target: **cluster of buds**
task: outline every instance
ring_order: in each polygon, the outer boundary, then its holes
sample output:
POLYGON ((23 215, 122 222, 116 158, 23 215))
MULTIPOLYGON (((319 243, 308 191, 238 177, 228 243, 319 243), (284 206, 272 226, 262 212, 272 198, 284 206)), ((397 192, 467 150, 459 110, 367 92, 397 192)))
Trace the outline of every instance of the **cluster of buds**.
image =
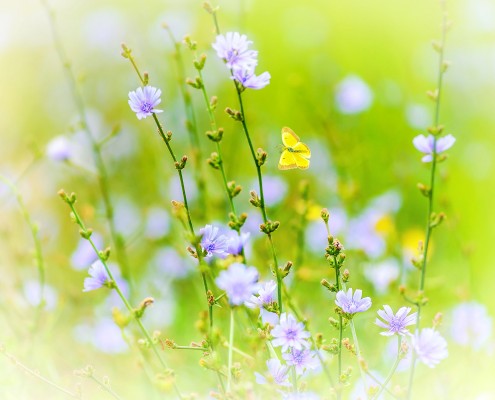
POLYGON ((194 79, 188 78, 186 80, 186 84, 196 89, 201 89, 204 87, 202 79, 199 76, 194 79))
POLYGON ((200 59, 195 59, 193 62, 193 64, 196 70, 201 71, 204 67, 207 57, 205 54, 201 54, 199 58, 200 59))
POLYGON ((142 300, 138 308, 134 309, 134 317, 137 319, 141 319, 144 314, 144 312, 149 306, 153 305, 154 301, 154 298, 150 297, 146 297, 146 298, 142 300))
POLYGON ((76 194, 74 193, 72 193, 69 195, 62 189, 58 191, 58 194, 61 199, 68 204, 71 205, 75 204, 77 200, 76 194))
POLYGON ((223 137, 224 130, 223 128, 219 128, 216 130, 212 131, 208 131, 207 130, 206 135, 211 141, 215 142, 219 142, 221 141, 223 137))
POLYGON ((190 36, 189 35, 185 35, 187 36, 184 36, 183 41, 190 50, 195 51, 197 48, 197 42, 192 40, 190 36))
POLYGON ((213 168, 217 170, 219 170, 221 167, 222 160, 217 152, 212 152, 210 156, 211 157, 207 159, 207 163, 213 168))
POLYGON ((235 181, 231 181, 227 183, 227 187, 230 199, 235 197, 241 192, 242 188, 239 184, 238 186, 235 181))
POLYGON ((258 148, 256 154, 256 161, 258 166, 263 166, 266 161, 267 157, 267 153, 262 148, 258 148))
POLYGON ((231 212, 229 214, 229 222, 228 224, 230 228, 234 230, 239 231, 244 224, 248 216, 247 213, 242 213, 238 216, 231 212))
POLYGON ((262 203, 260 198, 256 192, 257 191, 252 190, 251 192, 250 190, 250 197, 249 202, 255 207, 260 208, 262 207, 262 203))
POLYGON ((242 121, 243 119, 242 113, 240 111, 232 109, 229 107, 228 106, 225 110, 226 113, 232 118, 237 121, 242 121))
POLYGON ((283 266, 285 267, 279 267, 279 274, 283 280, 287 275, 288 276, 293 265, 292 261, 287 261, 287 263, 283 266))
POLYGON ((278 221, 271 221, 269 220, 265 223, 260 224, 260 231, 268 235, 272 233, 277 230, 280 224, 280 222, 278 221))
POLYGON ((180 160, 175 162, 175 167, 177 170, 181 170, 185 168, 188 158, 184 155, 180 160))

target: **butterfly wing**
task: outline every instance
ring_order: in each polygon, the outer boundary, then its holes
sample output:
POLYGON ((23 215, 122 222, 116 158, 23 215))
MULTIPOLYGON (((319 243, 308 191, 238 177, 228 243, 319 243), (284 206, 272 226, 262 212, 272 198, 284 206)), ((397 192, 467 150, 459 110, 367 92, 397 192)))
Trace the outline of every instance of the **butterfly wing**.
POLYGON ((284 170, 293 169, 298 167, 295 156, 296 153, 292 153, 286 149, 282 151, 282 153, 279 160, 278 167, 280 170, 284 170))
POLYGON ((308 169, 309 167, 310 162, 308 158, 305 158, 302 154, 298 153, 292 153, 296 164, 297 168, 302 169, 308 169))
POLYGON ((294 147, 300 141, 298 136, 289 128, 288 127, 284 127, 283 129, 282 127, 282 141, 285 147, 294 147))
POLYGON ((293 146, 293 149, 295 153, 307 159, 310 159, 311 157, 311 152, 308 146, 305 144, 301 142, 298 142, 297 144, 293 146))

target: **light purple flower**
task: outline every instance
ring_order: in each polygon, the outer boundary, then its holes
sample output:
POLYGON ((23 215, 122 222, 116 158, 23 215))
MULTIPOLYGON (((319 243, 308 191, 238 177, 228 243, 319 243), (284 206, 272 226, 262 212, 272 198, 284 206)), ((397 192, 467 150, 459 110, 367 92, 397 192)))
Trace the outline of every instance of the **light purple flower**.
POLYGON ((431 368, 433 368, 442 360, 448 357, 447 342, 437 331, 431 328, 423 328, 419 334, 417 333, 412 338, 412 344, 419 360, 431 368))
POLYGON ((453 340, 457 343, 464 346, 471 346, 473 349, 478 350, 488 343, 492 333, 492 319, 489 315, 485 306, 475 302, 468 302, 466 303, 462 303, 455 307, 452 313, 451 335, 453 340))
POLYGON ((227 270, 221 271, 218 277, 215 281, 219 288, 226 291, 229 301, 231 305, 241 305, 250 298, 252 294, 258 290, 258 286, 257 282, 258 278, 258 271, 253 267, 248 267, 241 263, 232 263, 227 270))
POLYGON ((245 88, 256 89, 254 90, 262 89, 270 83, 271 76, 268 72, 264 72, 259 75, 255 75, 254 68, 234 68, 232 79, 238 82, 245 88))
POLYGON ((249 47, 252 43, 252 41, 248 40, 246 35, 241 35, 237 32, 228 32, 224 35, 218 35, 215 42, 211 45, 216 51, 219 58, 223 59, 226 63, 226 65, 229 69, 244 68, 251 68, 257 65, 257 57, 258 51, 250 50, 249 47))
POLYGON ((378 315, 386 322, 384 322, 377 318, 376 319, 375 324, 388 330, 384 332, 380 332, 381 335, 387 336, 391 336, 397 334, 402 336, 410 334, 407 328, 407 326, 415 324, 416 322, 417 313, 415 313, 408 315, 411 310, 411 307, 401 307, 394 316, 394 314, 390 306, 384 304, 383 309, 385 310, 378 310, 378 315))
POLYGON ((273 337, 272 343, 274 347, 282 346, 282 351, 284 352, 291 348, 299 350, 311 347, 307 340, 310 336, 309 332, 305 330, 304 324, 296 320, 292 314, 282 313, 280 317, 279 324, 275 326, 271 333, 273 337))
POLYGON ((250 308, 260 308, 260 314, 263 323, 269 323, 273 325, 277 324, 279 320, 277 313, 271 312, 265 309, 265 306, 270 304, 276 301, 276 295, 277 285, 275 281, 271 280, 263 285, 259 290, 257 295, 251 295, 250 299, 245 302, 245 305, 250 308))
POLYGON ((345 292, 342 290, 337 293, 336 297, 335 304, 342 309, 344 313, 350 314, 354 314, 359 312, 363 312, 367 310, 371 307, 372 303, 369 297, 362 298, 362 290, 357 289, 353 295, 353 290, 350 288, 345 292))
POLYGON ((398 278, 400 274, 400 267, 398 261, 394 258, 388 258, 376 264, 369 264, 365 265, 363 272, 365 278, 373 284, 375 290, 378 294, 382 294, 386 293, 388 288, 390 284, 398 278))
MULTIPOLYGON (((91 245, 86 239, 81 238, 76 249, 71 256, 71 263, 74 269, 78 270, 82 270, 87 268, 94 262, 98 259, 98 257, 91 245)), ((104 243, 102 238, 100 234, 94 232, 91 237, 97 248, 102 248, 104 243)))
POLYGON ((140 120, 147 117, 152 115, 154 113, 160 113, 164 111, 156 109, 155 108, 161 101, 160 97, 161 95, 161 90, 151 86, 143 86, 145 87, 140 87, 135 91, 129 92, 129 98, 128 102, 132 111, 136 113, 137 118, 140 120))
POLYGON ((73 155, 73 151, 71 143, 65 136, 58 136, 53 139, 47 144, 46 151, 47 156, 51 159, 55 161, 66 161, 70 159, 73 155))
POLYGON ((220 234, 219 228, 211 225, 206 225, 205 227, 200 229, 200 234, 202 235, 201 242, 201 246, 206 253, 205 258, 208 258, 214 255, 223 258, 229 255, 228 250, 229 245, 227 236, 220 234))
POLYGON ((292 365, 295 366, 296 372, 301 375, 307 370, 313 370, 319 368, 320 364, 316 357, 316 353, 308 349, 303 349, 299 350, 292 348, 288 353, 284 353, 282 356, 286 361, 288 365, 292 365))
POLYGON ((266 363, 268 369, 269 379, 264 376, 260 374, 255 372, 256 380, 257 384, 266 384, 273 381, 276 385, 289 387, 292 386, 289 380, 288 374, 289 370, 287 366, 281 364, 281 362, 276 358, 271 358, 266 363))
POLYGON ((95 261, 90 267, 88 271, 89 277, 84 279, 84 287, 83 292, 85 292, 98 289, 105 285, 105 283, 110 280, 103 264, 100 260, 95 261))
POLYGON ((436 149, 436 154, 442 153, 447 150, 453 146, 456 140, 451 134, 438 138, 435 146, 434 136, 430 134, 429 136, 420 135, 416 136, 413 140, 413 145, 420 151, 425 154, 421 160, 426 163, 432 161, 433 157, 434 145, 436 149))
POLYGON ((228 245, 227 251, 228 253, 233 255, 237 255, 241 254, 242 251, 247 243, 250 236, 250 232, 244 233, 241 232, 240 236, 236 231, 235 233, 231 231, 228 237, 227 243, 228 245))
POLYGON ((337 107, 342 114, 356 114, 366 110, 370 107, 373 101, 373 93, 367 84, 359 77, 354 75, 350 75, 340 82, 337 87, 336 102, 337 107))

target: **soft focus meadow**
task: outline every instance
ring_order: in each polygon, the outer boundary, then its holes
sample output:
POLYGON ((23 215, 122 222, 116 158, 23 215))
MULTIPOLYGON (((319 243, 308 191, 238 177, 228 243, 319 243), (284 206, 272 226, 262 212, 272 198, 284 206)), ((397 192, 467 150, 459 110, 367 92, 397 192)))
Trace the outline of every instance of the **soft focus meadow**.
POLYGON ((0 110, 0 219, 0 355, 0 399, 491 399, 495 398, 494 272, 492 251, 495 229, 492 207, 495 186, 493 97, 495 92, 495 4, 492 0, 414 1, 362 0, 358 2, 227 0, 204 4, 198 0, 149 0, 145 2, 52 0, 0 1, 0 110))

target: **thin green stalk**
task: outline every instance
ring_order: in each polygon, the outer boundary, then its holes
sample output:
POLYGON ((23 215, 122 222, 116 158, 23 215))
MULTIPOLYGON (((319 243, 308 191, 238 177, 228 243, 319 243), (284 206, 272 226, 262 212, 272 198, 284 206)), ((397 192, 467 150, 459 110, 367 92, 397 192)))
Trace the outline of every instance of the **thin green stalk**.
MULTIPOLYGON (((199 243, 194 244, 202 279, 208 306, 209 322, 209 329, 208 338, 209 345, 213 351, 214 349, 212 333, 213 333, 213 304, 210 303, 209 298, 209 294, 210 292, 207 281, 207 273, 201 270, 204 262, 201 249, 199 243)), ((179 177, 185 210, 187 217, 188 227, 193 240, 196 242, 196 235, 193 224, 189 207, 181 168, 176 168, 179 177)), ((155 113, 153 113, 153 119, 157 127, 159 135, 165 144, 175 165, 177 165, 177 159, 160 123, 155 113)), ((146 83, 145 82, 135 61, 131 54, 130 50, 124 46, 124 56, 130 61, 142 84, 146 83)), ((225 390, 221 374, 217 372, 218 380, 224 392, 225 390)))
POLYGON ((383 392, 390 381, 396 370, 400 361, 401 357, 401 336, 397 335, 398 339, 397 356, 395 362, 386 379, 381 387, 380 391, 376 394, 374 398, 378 399, 383 392))
POLYGON ((387 388, 383 386, 383 385, 373 374, 368 371, 365 371, 366 375, 367 375, 376 383, 381 387, 383 387, 384 391, 385 391, 391 396, 397 400, 401 400, 387 388))
POLYGON ((8 186, 15 196, 22 215, 29 228, 35 248, 35 258, 38 271, 40 288, 40 300, 36 310, 35 322, 33 325, 33 332, 37 329, 41 312, 45 304, 45 281, 46 269, 44 261, 41 242, 39 236, 39 230, 32 220, 28 210, 22 198, 15 185, 4 176, 0 175, 0 179, 4 184, 8 186))
MULTIPOLYGON (((223 183, 227 196, 231 210, 234 215, 237 215, 235 205, 229 189, 225 171, 224 166, 221 148, 219 141, 215 141, 218 156, 219 160, 219 167, 221 172, 223 183)), ((210 123, 211 128, 214 133, 218 129, 215 115, 214 115, 206 89, 202 73, 200 69, 197 69, 198 74, 201 81, 201 90, 206 107, 208 112, 210 123)))
MULTIPOLYGON (((248 142, 252 157, 256 167, 260 194, 260 207, 265 225, 268 221, 267 214, 265 206, 261 168, 257 161, 256 154, 254 150, 247 126, 243 103, 242 99, 241 90, 238 83, 234 81, 236 91, 240 106, 242 119, 241 121, 246 138, 248 142)), ((280 313, 283 313, 282 292, 283 281, 281 276, 271 233, 267 233, 274 263, 274 268, 277 281, 277 289, 279 309, 280 313)), ((216 9, 212 9, 210 13, 213 19, 217 35, 221 34, 216 13, 216 9)))
POLYGON ((12 355, 6 352, 5 348, 2 346, 0 346, 0 353, 1 353, 17 366, 29 374, 35 377, 54 388, 63 393, 71 398, 78 399, 80 400, 82 398, 80 394, 76 394, 69 391, 65 389, 48 379, 40 375, 38 372, 31 369, 23 364, 12 355))
MULTIPOLYGON (((339 342, 338 351, 339 349, 338 356, 338 377, 340 383, 340 378, 342 374, 342 351, 343 329, 343 318, 341 314, 339 314, 339 342)), ((340 291, 341 286, 340 283, 340 268, 335 255, 333 257, 335 270, 336 284, 337 292, 340 291)), ((339 389, 337 396, 341 399, 341 392, 339 389)))
MULTIPOLYGON (((101 253, 92 239, 84 223, 80 217, 72 201, 66 201, 69 206, 74 217, 75 221, 80 228, 82 233, 86 235, 88 241, 104 267, 109 278, 112 283, 112 287, 117 293, 120 298, 131 315, 138 325, 141 331, 147 340, 150 347, 164 370, 168 370, 169 368, 165 361, 161 356, 151 336, 148 331, 144 326, 140 318, 123 293, 118 283, 114 278, 112 273, 107 264, 106 260, 101 253)), ((174 381, 173 385, 175 392, 181 400, 182 396, 174 381)))
POLYGON ((290 368, 291 370, 292 379, 293 383, 293 387, 294 393, 298 394, 298 388, 297 373, 294 365, 290 368))
POLYGON ((234 308, 231 308, 230 319, 229 345, 228 354, 228 372, 227 389, 227 393, 231 393, 231 388, 232 368, 233 354, 234 332, 234 308))
POLYGON ((179 88, 182 96, 187 120, 186 122, 186 126, 189 136, 195 167, 195 179, 199 190, 200 204, 202 204, 200 211, 202 212, 203 216, 207 214, 206 209, 207 203, 206 188, 202 161, 203 157, 199 137, 197 123, 193 105, 190 93, 185 82, 185 67, 181 51, 181 44, 176 39, 172 31, 169 26, 164 26, 175 48, 175 57, 176 62, 179 88))
MULTIPOLYGON (((259 165, 246 122, 246 118, 242 98, 241 90, 238 83, 234 81, 241 112, 241 121, 243 128, 250 150, 252 158, 256 167, 258 181, 260 194, 260 207, 263 219, 265 224, 269 221, 267 215, 265 204, 261 166, 259 165)), ((271 233, 267 233, 272 254, 277 282, 277 289, 279 309, 280 313, 283 313, 282 292, 283 281, 281 276, 271 233)))
MULTIPOLYGON (((430 241, 433 228, 431 224, 431 216, 433 212, 434 196, 436 170, 437 162, 437 154, 436 150, 437 136, 434 134, 432 161, 430 176, 430 185, 428 195, 428 202, 425 240, 423 252, 423 261, 420 275, 419 286, 419 290, 421 294, 424 292, 428 254, 430 241)), ((442 9, 442 33, 441 42, 438 50, 439 54, 438 71, 437 90, 435 108, 434 129, 438 128, 440 119, 440 102, 443 89, 444 59, 444 50, 447 26, 447 17, 445 7, 445 1, 441 1, 442 9)), ((416 362, 417 356, 413 351, 411 368, 410 372, 407 399, 411 399, 416 362)), ((422 302, 420 300, 417 305, 416 332, 419 332, 420 328, 422 306, 422 302)))
MULTIPOLYGON (((300 311, 294 303, 290 295, 284 285, 284 294, 286 298, 287 304, 289 309, 291 309, 294 314, 299 321, 305 321, 300 311)), ((334 382, 331 375, 328 367, 325 363, 322 356, 319 351, 315 351, 318 358, 326 376, 332 388, 336 387, 335 386, 334 382)), ((310 340, 312 344, 315 349, 317 348, 316 341, 306 322, 305 327, 310 334, 310 340)))
POLYGON ((108 175, 101 151, 101 145, 96 141, 87 121, 86 110, 83 98, 79 90, 77 82, 56 26, 54 11, 50 7, 46 0, 40 0, 44 7, 48 15, 54 44, 60 60, 64 68, 77 109, 81 120, 82 128, 91 144, 93 156, 98 172, 98 181, 105 209, 105 214, 109 228, 112 241, 116 248, 116 257, 124 277, 128 280, 130 285, 132 285, 131 273, 126 254, 124 241, 116 229, 113 208, 110 195, 109 182, 108 175))
POLYGON ((361 364, 362 358, 358 340, 357 335, 354 324, 354 322, 351 318, 350 324, 354 343, 356 349, 356 353, 358 361, 358 365, 360 372, 361 377, 365 391, 367 397, 368 397, 367 390, 367 383, 364 371, 361 364))
POLYGON ((105 384, 93 375, 92 375, 88 377, 95 382, 100 388, 108 393, 113 397, 118 400, 122 400, 122 399, 109 385, 105 384))
POLYGON ((232 345, 228 342, 224 342, 223 345, 228 348, 232 348, 233 351, 240 355, 241 355, 246 358, 253 361, 255 360, 255 358, 246 353, 234 346, 230 346, 232 345))

